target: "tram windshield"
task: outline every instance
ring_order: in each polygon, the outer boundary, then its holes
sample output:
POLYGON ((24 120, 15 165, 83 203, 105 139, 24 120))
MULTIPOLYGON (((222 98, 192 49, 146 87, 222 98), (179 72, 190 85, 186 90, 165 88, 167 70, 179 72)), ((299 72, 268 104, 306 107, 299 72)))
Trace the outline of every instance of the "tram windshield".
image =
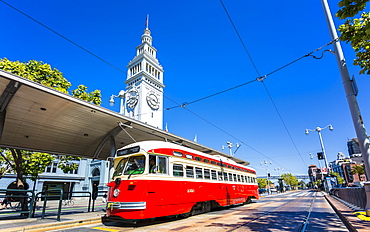
POLYGON ((112 177, 124 175, 141 174, 144 172, 145 168, 145 156, 143 155, 139 155, 141 156, 136 156, 126 157, 120 160, 116 167, 115 166, 115 171, 112 177))

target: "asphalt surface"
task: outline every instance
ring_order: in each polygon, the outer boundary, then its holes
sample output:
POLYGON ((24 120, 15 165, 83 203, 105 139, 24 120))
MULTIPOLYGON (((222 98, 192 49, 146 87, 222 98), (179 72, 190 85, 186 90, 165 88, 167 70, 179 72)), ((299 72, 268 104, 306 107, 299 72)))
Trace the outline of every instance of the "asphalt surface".
MULTIPOLYGON (((105 215, 104 209, 105 205, 102 201, 97 201, 94 208, 94 212, 88 212, 87 201, 81 200, 77 200, 74 206, 64 206, 60 217, 60 221, 57 221, 57 215, 56 202, 51 202, 47 205, 44 219, 41 219, 41 211, 40 209, 36 211, 35 218, 23 218, 18 215, 20 214, 8 214, 12 210, 4 209, 0 210, 0 231, 7 231, 11 232, 16 231, 48 231, 75 227, 85 225, 100 223, 101 221, 101 217, 105 215)), ((324 194, 326 199, 334 210, 342 220, 347 227, 349 231, 370 231, 370 219, 360 214, 362 212, 357 209, 345 204, 329 195, 324 194)), ((41 203, 38 205, 42 205, 42 201, 41 203)))

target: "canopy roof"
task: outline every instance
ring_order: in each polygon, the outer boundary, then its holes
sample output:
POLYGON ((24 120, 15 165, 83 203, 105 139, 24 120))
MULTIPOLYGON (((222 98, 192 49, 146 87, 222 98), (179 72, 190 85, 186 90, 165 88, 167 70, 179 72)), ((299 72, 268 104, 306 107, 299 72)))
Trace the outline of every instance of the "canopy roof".
POLYGON ((240 164, 246 165, 250 163, 237 158, 151 126, 136 120, 129 118, 107 109, 84 101, 7 72, 0 70, 0 147, 15 148, 33 151, 37 151, 63 155, 73 155, 88 158, 105 160, 114 153, 115 149, 137 141, 157 140, 174 142, 211 155, 221 155, 229 158, 240 164))

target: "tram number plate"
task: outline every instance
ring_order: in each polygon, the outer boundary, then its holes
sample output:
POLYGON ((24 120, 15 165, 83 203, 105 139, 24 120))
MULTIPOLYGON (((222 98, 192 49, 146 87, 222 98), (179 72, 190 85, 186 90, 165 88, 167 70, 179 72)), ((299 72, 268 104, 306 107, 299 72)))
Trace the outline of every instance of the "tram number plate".
POLYGON ((193 189, 188 189, 187 192, 190 193, 194 193, 196 191, 193 189))

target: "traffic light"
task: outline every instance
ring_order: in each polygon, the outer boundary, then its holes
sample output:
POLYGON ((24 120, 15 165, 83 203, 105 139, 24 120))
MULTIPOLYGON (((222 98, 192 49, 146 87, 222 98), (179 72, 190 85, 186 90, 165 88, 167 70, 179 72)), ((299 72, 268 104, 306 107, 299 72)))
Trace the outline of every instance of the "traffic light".
POLYGON ((268 173, 268 177, 271 177, 270 173, 268 173))
POLYGON ((318 159, 320 160, 324 159, 324 155, 323 152, 318 152, 317 155, 318 159))

